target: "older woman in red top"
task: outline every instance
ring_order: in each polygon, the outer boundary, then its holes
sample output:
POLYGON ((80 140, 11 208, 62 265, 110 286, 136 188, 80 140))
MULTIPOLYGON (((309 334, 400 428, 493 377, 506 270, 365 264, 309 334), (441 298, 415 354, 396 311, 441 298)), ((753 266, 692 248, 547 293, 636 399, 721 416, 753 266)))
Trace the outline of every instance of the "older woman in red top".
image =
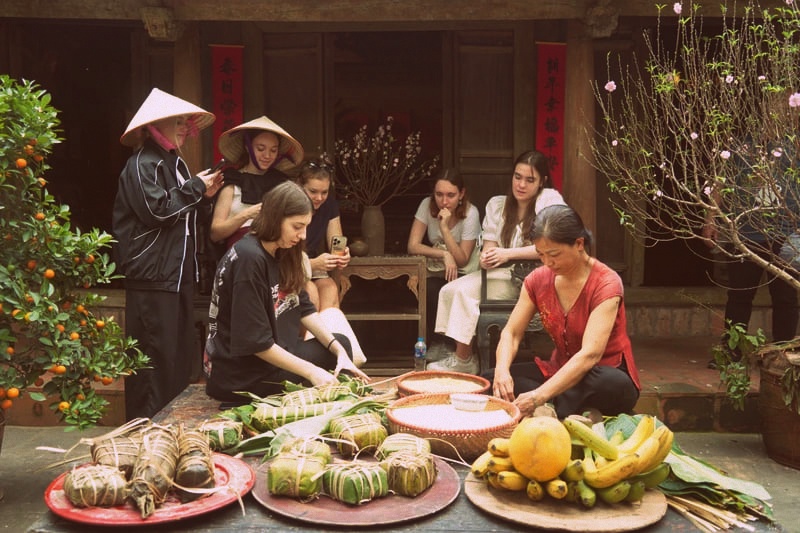
POLYGON ((639 396, 640 384, 627 331, 622 281, 616 272, 590 255, 591 236, 577 212, 564 204, 543 209, 536 218, 533 230, 533 241, 544 264, 526 277, 519 299, 501 335, 496 354, 496 368, 488 372, 486 377, 492 379, 493 395, 516 403, 524 416, 530 414, 539 406, 552 402, 560 419, 593 408, 605 415, 614 415, 632 410, 639 396), (540 314, 545 329, 556 345, 548 361, 536 358, 534 362, 513 363, 526 327, 536 312, 540 314))

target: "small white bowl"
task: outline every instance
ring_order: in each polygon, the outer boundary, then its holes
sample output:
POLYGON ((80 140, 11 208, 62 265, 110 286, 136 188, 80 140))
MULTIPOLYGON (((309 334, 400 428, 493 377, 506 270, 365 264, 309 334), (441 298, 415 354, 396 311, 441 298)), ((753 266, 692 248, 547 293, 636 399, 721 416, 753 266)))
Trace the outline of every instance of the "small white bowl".
POLYGON ((457 410, 472 411, 482 411, 484 410, 489 399, 487 395, 481 394, 459 393, 454 393, 449 395, 451 403, 457 410))

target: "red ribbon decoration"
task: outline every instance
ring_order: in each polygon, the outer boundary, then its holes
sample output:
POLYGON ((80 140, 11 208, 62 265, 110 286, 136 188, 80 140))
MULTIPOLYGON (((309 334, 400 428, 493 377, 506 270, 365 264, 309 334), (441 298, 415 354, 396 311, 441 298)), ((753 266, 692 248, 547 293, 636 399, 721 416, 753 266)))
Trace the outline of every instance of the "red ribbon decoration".
POLYGON ((216 141, 223 132, 242 123, 243 119, 243 46, 237 45, 210 45, 211 51, 212 95, 212 111, 216 118, 213 125, 214 143, 214 162, 221 158, 216 141))
POLYGON ((565 106, 566 50, 565 43, 537 43, 537 69, 536 148, 548 158, 553 186, 560 191, 562 190, 564 141, 564 130, 563 126, 565 106))

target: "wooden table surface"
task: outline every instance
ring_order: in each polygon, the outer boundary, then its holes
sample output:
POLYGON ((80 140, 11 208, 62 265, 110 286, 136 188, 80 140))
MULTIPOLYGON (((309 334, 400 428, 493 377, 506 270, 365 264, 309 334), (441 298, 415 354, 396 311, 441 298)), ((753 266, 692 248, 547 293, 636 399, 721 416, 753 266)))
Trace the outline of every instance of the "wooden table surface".
MULTIPOLYGON (((332 531, 351 531, 355 529, 345 524, 331 527, 289 518, 273 513, 261 504, 249 493, 243 499, 245 516, 236 503, 207 514, 175 522, 143 528, 123 528, 137 531, 160 532, 223 532, 332 531)), ((463 490, 463 482, 470 470, 464 466, 453 465, 462 483, 462 489, 454 502, 437 513, 418 520, 374 527, 360 527, 357 531, 413 532, 430 532, 542 531, 534 524, 524 525, 502 519, 485 512, 470 502, 463 490)), ((154 421, 164 423, 184 423, 190 427, 218 413, 219 402, 206 396, 203 384, 192 384, 154 417, 154 421)), ((68 521, 48 511, 27 530, 34 533, 76 533, 108 531, 121 528, 111 528, 107 526, 91 526, 68 521)), ((658 523, 639 530, 646 533, 693 532, 697 530, 690 522, 672 510, 668 510, 666 516, 658 523)), ((781 529, 760 522, 753 524, 757 531, 781 531, 781 529)), ((259 462, 258 458, 246 458, 253 466, 259 462)))

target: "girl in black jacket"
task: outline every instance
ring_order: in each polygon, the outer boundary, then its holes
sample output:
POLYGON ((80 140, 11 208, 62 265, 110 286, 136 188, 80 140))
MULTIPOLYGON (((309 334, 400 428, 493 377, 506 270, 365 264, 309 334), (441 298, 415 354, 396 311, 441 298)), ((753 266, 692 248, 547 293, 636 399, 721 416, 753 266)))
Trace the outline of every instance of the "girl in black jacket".
POLYGON ((113 212, 113 232, 117 241, 116 260, 125 278, 126 299, 125 320, 126 333, 137 340, 141 349, 150 359, 150 367, 125 379, 126 419, 153 416, 189 384, 192 358, 199 357, 193 319, 193 293, 198 269, 195 256, 198 212, 210 211, 210 200, 222 185, 221 173, 204 171, 193 177, 179 153, 186 139, 214 122, 214 115, 192 104, 158 89, 153 89, 132 120, 120 140, 125 145, 135 148, 120 176, 113 212))

